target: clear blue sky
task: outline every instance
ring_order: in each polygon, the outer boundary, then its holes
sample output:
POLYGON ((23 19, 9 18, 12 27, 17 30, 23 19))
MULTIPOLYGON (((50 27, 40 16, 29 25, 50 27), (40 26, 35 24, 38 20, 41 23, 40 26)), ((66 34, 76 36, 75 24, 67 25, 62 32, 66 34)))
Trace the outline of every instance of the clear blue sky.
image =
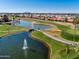
POLYGON ((61 13, 70 13, 68 12, 73 13, 79 13, 79 0, 0 0, 0 12, 47 12, 58 13, 56 12, 61 13))

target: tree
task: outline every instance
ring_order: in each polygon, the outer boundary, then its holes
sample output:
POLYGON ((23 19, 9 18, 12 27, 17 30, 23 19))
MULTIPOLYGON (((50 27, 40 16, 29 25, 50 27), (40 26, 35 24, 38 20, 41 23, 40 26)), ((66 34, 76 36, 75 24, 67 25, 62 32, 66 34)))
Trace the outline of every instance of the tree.
POLYGON ((75 37, 73 34, 73 41, 75 39, 76 33, 77 26, 79 23, 79 16, 78 18, 77 16, 73 18, 74 30, 75 37))
POLYGON ((77 24, 79 24, 79 16, 78 18, 77 16, 73 18, 74 29, 76 30, 77 28, 77 24))
POLYGON ((68 20, 67 16, 64 20, 66 23, 68 20))
POLYGON ((9 22, 9 19, 7 15, 5 15, 2 17, 2 21, 5 22, 9 22))

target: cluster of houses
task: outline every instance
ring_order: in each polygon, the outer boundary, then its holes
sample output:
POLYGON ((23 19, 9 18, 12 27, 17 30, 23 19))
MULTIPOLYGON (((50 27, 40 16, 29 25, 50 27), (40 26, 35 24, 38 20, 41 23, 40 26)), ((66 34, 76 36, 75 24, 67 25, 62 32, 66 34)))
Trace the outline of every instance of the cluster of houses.
POLYGON ((63 21, 68 22, 73 22, 73 16, 63 16, 65 17, 61 16, 53 16, 51 17, 47 20, 56 21, 60 21, 65 22, 63 21))
MULTIPOLYGON (((31 18, 34 18, 34 19, 41 19, 41 20, 50 20, 50 21, 61 21, 61 22, 64 22, 65 21, 65 22, 70 22, 70 23, 73 22, 73 17, 75 17, 76 15, 72 15, 72 14, 71 15, 64 14, 64 15, 60 14, 59 15, 58 14, 54 15, 54 14, 50 15, 49 14, 48 15, 43 15, 42 13, 41 15, 32 15, 31 18)), ((77 16, 78 16, 78 15, 77 16)))
POLYGON ((74 15, 75 16, 79 16, 79 14, 73 13, 0 13, 0 16, 4 15, 11 16, 16 16, 29 18, 39 19, 44 20, 57 21, 61 21, 72 22, 73 20, 74 15))

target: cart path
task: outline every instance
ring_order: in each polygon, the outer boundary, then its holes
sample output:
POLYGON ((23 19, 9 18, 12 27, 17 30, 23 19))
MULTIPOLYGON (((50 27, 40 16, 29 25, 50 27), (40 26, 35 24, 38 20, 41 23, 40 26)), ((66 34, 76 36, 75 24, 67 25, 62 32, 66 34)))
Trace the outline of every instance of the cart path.
POLYGON ((71 45, 74 46, 79 46, 79 42, 76 42, 68 40, 61 38, 56 37, 45 32, 42 32, 43 34, 53 39, 54 40, 61 42, 65 44, 71 45))

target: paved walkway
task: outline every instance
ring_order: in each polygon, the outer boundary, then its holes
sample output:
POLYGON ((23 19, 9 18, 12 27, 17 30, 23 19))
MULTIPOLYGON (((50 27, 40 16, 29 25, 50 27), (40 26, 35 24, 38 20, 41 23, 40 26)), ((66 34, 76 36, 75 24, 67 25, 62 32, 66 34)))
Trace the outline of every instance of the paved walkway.
POLYGON ((70 41, 65 39, 56 37, 45 32, 42 32, 43 34, 57 41, 70 45, 75 46, 79 46, 79 42, 70 41))

